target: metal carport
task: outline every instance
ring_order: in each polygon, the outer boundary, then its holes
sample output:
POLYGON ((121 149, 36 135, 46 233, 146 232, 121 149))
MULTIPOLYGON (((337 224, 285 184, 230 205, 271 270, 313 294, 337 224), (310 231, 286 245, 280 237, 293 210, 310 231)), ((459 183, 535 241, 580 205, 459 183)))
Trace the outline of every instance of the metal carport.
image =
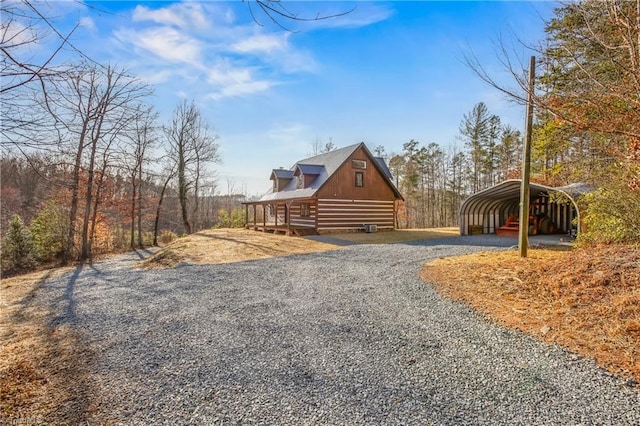
MULTIPOLYGON (((460 235, 467 235, 477 233, 489 234, 494 233, 496 229, 504 224, 509 216, 519 214, 521 179, 512 179, 503 182, 472 195, 462 202, 459 212, 460 235)), ((534 183, 530 183, 530 214, 543 213, 549 217, 563 233, 569 233, 574 227, 578 233, 580 229, 579 211, 575 198, 589 190, 587 184, 576 184, 560 187, 552 187, 534 183), (557 201, 550 201, 550 194, 559 193, 563 196, 557 201)))

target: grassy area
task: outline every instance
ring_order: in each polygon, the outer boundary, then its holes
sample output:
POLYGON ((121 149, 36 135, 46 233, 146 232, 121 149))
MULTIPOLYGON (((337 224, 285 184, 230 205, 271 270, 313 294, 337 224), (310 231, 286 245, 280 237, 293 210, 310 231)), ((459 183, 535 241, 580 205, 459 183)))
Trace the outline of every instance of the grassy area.
POLYGON ((545 249, 530 250, 528 258, 520 258, 515 251, 479 253, 467 256, 439 259, 425 265, 421 274, 425 282, 434 283, 438 290, 448 297, 465 302, 489 318, 503 325, 529 333, 544 341, 560 344, 577 353, 595 359, 598 364, 615 373, 640 381, 640 248, 636 246, 603 246, 564 251, 545 249))

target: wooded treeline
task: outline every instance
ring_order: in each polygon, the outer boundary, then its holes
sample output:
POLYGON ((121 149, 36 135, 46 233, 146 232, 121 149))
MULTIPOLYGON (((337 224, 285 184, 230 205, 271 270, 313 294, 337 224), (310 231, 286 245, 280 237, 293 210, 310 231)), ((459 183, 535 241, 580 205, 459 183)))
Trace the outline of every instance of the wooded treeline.
POLYGON ((403 151, 398 154, 385 155, 383 147, 375 148, 376 154, 386 158, 397 186, 405 199, 399 214, 399 228, 415 228, 453 226, 458 226, 458 210, 462 201, 469 195, 491 186, 505 179, 519 177, 522 147, 522 136, 519 131, 501 123, 501 119, 496 114, 491 114, 486 105, 480 101, 462 118, 459 128, 459 135, 462 146, 445 148, 434 142, 424 145, 417 141, 411 140, 403 144, 403 151))

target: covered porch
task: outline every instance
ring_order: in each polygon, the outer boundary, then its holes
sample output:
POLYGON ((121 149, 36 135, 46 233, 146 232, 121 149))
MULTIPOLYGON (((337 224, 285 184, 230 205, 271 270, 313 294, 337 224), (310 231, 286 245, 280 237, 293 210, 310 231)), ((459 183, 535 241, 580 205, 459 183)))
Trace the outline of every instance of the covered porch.
POLYGON ((245 228, 258 231, 283 234, 288 236, 295 235, 300 236, 317 234, 316 208, 317 204, 315 199, 309 198, 297 199, 258 201, 245 202, 241 204, 245 207, 245 228))

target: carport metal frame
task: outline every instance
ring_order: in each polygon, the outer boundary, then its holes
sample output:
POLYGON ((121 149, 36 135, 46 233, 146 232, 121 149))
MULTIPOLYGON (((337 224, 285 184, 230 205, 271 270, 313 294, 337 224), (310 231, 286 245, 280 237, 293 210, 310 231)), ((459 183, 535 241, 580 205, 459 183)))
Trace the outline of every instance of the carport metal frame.
MULTIPOLYGON (((503 225, 508 215, 518 215, 520 200, 521 179, 510 179, 472 195, 465 199, 461 205, 459 212, 460 235, 470 235, 470 226, 482 226, 482 234, 494 233, 496 228, 503 225)), ((540 184, 530 183, 530 201, 534 201, 542 195, 556 193, 560 193, 568 199, 571 204, 569 212, 575 211, 578 234, 580 231, 580 212, 576 201, 576 197, 589 191, 585 184, 577 184, 561 187, 552 187, 540 184)))

